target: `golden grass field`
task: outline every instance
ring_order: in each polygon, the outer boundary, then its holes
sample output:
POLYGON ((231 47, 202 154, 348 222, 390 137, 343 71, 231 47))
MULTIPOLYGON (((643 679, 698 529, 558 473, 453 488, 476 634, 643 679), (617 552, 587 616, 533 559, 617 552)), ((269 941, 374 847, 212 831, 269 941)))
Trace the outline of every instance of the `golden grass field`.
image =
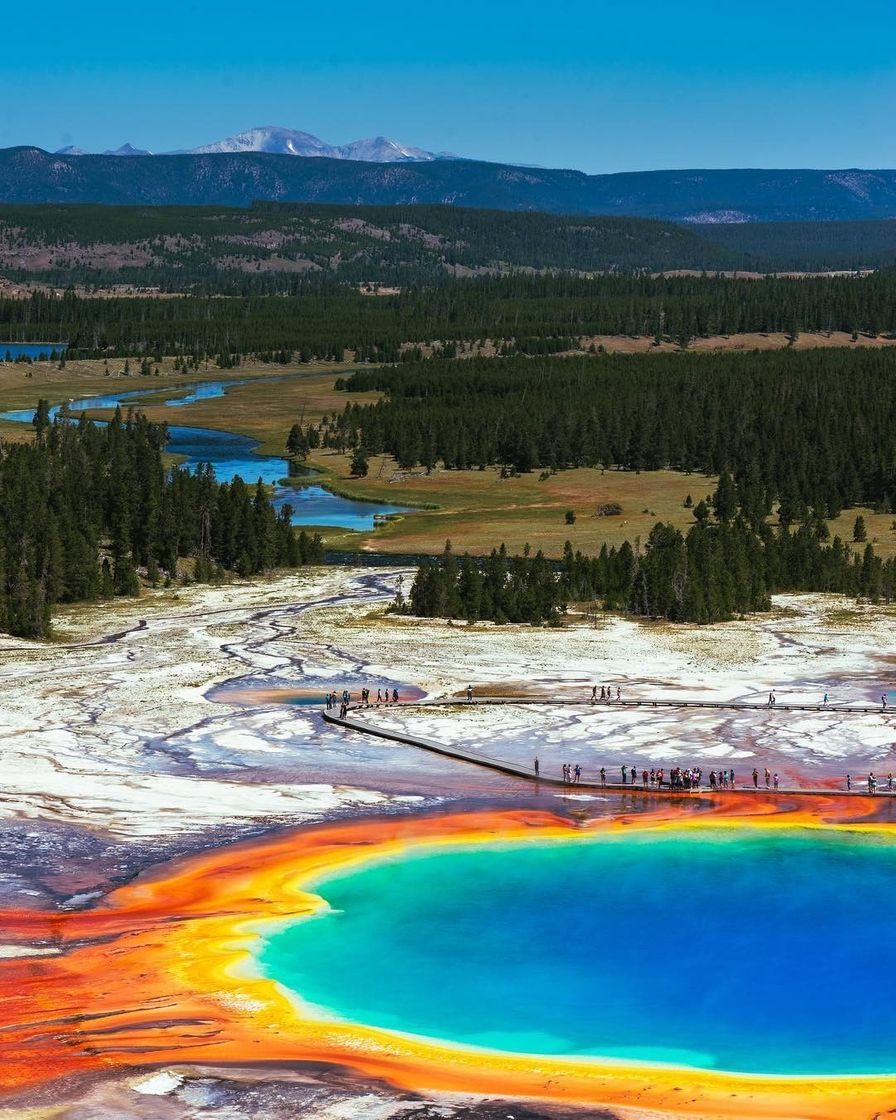
MULTIPOLYGON (((449 539, 456 552, 486 553, 503 542, 514 553, 528 545, 556 558, 567 542, 587 553, 647 536, 657 520, 668 521, 685 530, 692 522, 692 512, 682 504, 689 493, 695 503, 713 491, 716 479, 699 474, 686 475, 670 471, 636 473, 582 469, 562 471, 541 481, 539 472, 502 480, 497 469, 462 471, 400 471, 389 457, 372 457, 368 478, 352 479, 349 472, 350 456, 323 449, 313 453, 308 463, 320 471, 322 482, 347 496, 415 507, 415 512, 405 514, 367 534, 332 528, 324 533, 329 547, 402 553, 439 553, 449 539), (597 506, 615 502, 623 509, 619 516, 596 517, 597 506), (575 524, 566 524, 566 510, 576 513, 575 524)), ((122 363, 110 363, 107 377, 102 362, 69 362, 62 371, 50 362, 28 366, 0 363, 0 408, 27 407, 43 395, 54 401, 93 393, 178 387, 198 380, 247 380, 223 397, 186 406, 177 416, 178 423, 232 430, 259 439, 261 452, 282 455, 289 427, 300 418, 306 424, 343 409, 348 397, 332 387, 338 376, 354 367, 324 363, 298 368, 258 365, 223 372, 211 366, 189 374, 175 373, 171 360, 162 364, 161 377, 117 376, 122 363)), ((881 557, 896 556, 895 516, 852 508, 831 523, 831 532, 850 542, 856 514, 864 515, 869 539, 881 557)), ((24 426, 0 422, 0 439, 25 439, 31 434, 24 426)), ((172 422, 172 412, 158 403, 144 408, 150 419, 172 422)), ((351 394, 354 403, 376 400, 378 393, 351 394)))

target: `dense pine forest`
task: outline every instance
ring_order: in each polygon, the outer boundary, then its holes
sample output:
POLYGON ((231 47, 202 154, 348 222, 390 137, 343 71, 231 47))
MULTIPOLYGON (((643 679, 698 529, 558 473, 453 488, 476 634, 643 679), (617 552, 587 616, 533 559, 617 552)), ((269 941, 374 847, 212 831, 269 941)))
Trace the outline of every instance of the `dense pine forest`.
POLYGON ((415 616, 534 624, 557 623, 570 603, 599 604, 603 609, 624 611, 644 618, 705 624, 771 608, 770 595, 775 592, 820 591, 891 600, 896 592, 896 562, 876 557, 870 544, 856 555, 837 538, 828 545, 826 525, 811 519, 794 529, 782 524, 776 531, 763 521, 751 521, 747 511, 736 506, 736 490, 725 475, 710 510, 698 510, 695 522, 685 535, 672 525, 657 523, 643 547, 625 542, 619 549, 603 547, 597 558, 574 553, 568 541, 561 564, 551 563, 541 554, 509 557, 503 545, 484 560, 455 556, 449 549, 441 559, 424 564, 418 570, 407 601, 398 601, 395 609, 415 616))
POLYGON ((734 476, 738 501, 753 521, 768 515, 777 502, 785 524, 804 519, 809 513, 830 518, 852 505, 869 504, 886 511, 896 507, 896 351, 857 350, 658 354, 649 359, 622 355, 570 358, 482 360, 414 364, 356 372, 344 384, 349 391, 383 389, 387 396, 377 404, 357 405, 349 401, 326 436, 328 442, 394 454, 402 466, 485 467, 496 463, 520 472, 583 466, 641 471, 667 468, 716 474, 728 469, 734 476))
POLYGON ((35 413, 36 440, 0 446, 0 630, 27 637, 46 637, 54 604, 137 594, 141 575, 152 584, 184 574, 178 559, 189 557, 191 577, 199 581, 224 578, 229 571, 246 576, 280 566, 290 567, 321 560, 321 540, 293 533, 288 506, 276 513, 263 486, 248 486, 238 478, 229 484, 217 483, 209 467, 195 473, 162 467, 166 429, 139 416, 116 417, 103 427, 83 419, 77 424, 49 420, 45 401, 35 413))
POLYGON ((457 341, 499 340, 505 353, 551 354, 580 347, 580 339, 596 335, 638 336, 672 340, 684 348, 694 338, 748 332, 844 331, 872 335, 896 332, 896 269, 863 277, 743 280, 696 276, 653 278, 646 276, 603 276, 592 278, 519 275, 456 280, 374 297, 330 279, 317 277, 295 280, 296 294, 290 296, 81 298, 70 291, 60 295, 37 293, 26 299, 0 299, 0 341, 67 343, 69 358, 182 356, 198 362, 208 358, 232 365, 245 355, 275 356, 282 361, 341 358, 351 349, 358 361, 394 361, 415 356, 404 344, 437 343, 436 351, 450 357, 457 341))
POLYGON ((875 221, 854 221, 772 222, 728 223, 716 225, 704 232, 714 243, 725 247, 733 253, 765 265, 762 271, 805 271, 892 267, 896 261, 896 224, 893 220, 875 221))

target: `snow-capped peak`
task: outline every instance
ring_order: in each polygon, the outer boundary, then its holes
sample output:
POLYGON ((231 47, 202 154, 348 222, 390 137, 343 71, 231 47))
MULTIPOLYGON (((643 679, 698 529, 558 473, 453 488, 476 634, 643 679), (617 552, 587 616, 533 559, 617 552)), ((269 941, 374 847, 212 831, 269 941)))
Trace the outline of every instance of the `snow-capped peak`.
POLYGON ((437 158, 435 154, 415 147, 404 146, 387 137, 380 136, 375 138, 358 140, 339 147, 340 158, 355 160, 375 162, 431 161, 437 158))
POLYGON ((326 156, 331 154, 332 147, 310 133, 274 126, 260 126, 233 135, 189 150, 191 154, 207 154, 253 152, 260 152, 301 156, 326 156))
POLYGON ((276 126, 264 126, 253 128, 229 137, 189 150, 194 154, 254 152, 375 162, 406 162, 429 161, 441 157, 419 148, 406 146, 383 136, 355 141, 344 145, 332 145, 309 133, 276 126))

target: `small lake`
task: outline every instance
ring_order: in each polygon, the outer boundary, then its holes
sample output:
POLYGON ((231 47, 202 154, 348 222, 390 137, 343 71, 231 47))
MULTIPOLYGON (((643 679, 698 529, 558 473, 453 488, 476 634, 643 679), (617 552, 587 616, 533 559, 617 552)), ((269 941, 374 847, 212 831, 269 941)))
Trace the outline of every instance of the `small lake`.
POLYGON ((44 359, 49 359, 52 355, 64 353, 67 348, 67 342, 25 343, 0 342, 0 360, 14 360, 21 357, 27 357, 33 360, 44 359))
MULTIPOLYGON (((338 496, 312 481, 313 471, 289 478, 290 464, 286 458, 256 453, 260 443, 251 437, 219 430, 170 424, 167 452, 184 458, 182 466, 194 471, 201 463, 210 463, 219 482, 231 482, 237 475, 252 485, 259 479, 274 488, 274 504, 277 509, 288 503, 293 506, 292 524, 311 527, 326 526, 361 531, 372 530, 375 515, 408 512, 407 508, 383 503, 358 501, 338 496)), ((83 398, 68 404, 68 412, 92 411, 136 406, 137 402, 179 407, 198 401, 221 397, 230 389, 245 381, 207 381, 183 388, 183 392, 170 399, 158 401, 152 398, 171 392, 171 388, 143 388, 83 398)), ((34 414, 34 407, 0 413, 0 419, 30 424, 34 414)), ((51 417, 58 416, 61 406, 57 404, 50 408, 51 417)))

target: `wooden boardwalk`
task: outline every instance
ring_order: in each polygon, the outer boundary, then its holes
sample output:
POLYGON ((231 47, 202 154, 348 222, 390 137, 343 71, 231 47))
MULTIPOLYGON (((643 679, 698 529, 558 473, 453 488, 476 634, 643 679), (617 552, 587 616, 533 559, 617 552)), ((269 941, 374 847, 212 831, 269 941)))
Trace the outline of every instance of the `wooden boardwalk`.
POLYGON ((401 702, 402 707, 416 706, 519 705, 562 706, 578 706, 610 711, 622 709, 648 710, 653 709, 695 709, 775 712, 780 711, 864 715, 874 714, 896 718, 896 707, 884 707, 880 704, 813 704, 782 702, 769 705, 767 701, 734 700, 728 701, 694 699, 689 697, 646 699, 624 698, 610 701, 560 696, 556 697, 521 697, 491 696, 484 694, 469 700, 457 697, 445 699, 435 698, 401 702))
MULTIPOLYGON (((352 712, 377 711, 376 704, 365 707, 360 705, 350 708, 345 718, 325 709, 322 714, 325 722, 352 731, 399 743, 551 788, 597 790, 646 796, 687 796, 711 793, 723 796, 727 793, 782 796, 793 795, 821 797, 869 796, 865 782, 856 782, 852 790, 828 788, 780 787, 776 789, 764 786, 742 785, 712 789, 707 784, 698 788, 680 789, 665 785, 661 787, 600 781, 583 775, 577 783, 569 783, 560 778, 548 776, 542 771, 537 775, 534 769, 401 730, 385 728, 359 718, 352 712)), ((423 700, 382 706, 386 711, 432 706, 449 706, 468 707, 477 705, 536 703, 540 704, 575 703, 582 705, 582 701, 522 700, 483 697, 472 701, 460 700, 423 700)), ((896 797, 896 791, 879 787, 874 796, 888 798, 896 797)), ((704 707, 730 707, 726 704, 717 705, 701 702, 704 707)), ((664 706, 674 707, 685 706, 669 701, 664 706)), ((801 708, 787 709, 778 704, 778 710, 805 710, 801 708)), ((614 701, 611 707, 625 702, 614 701)), ((854 709, 867 713, 867 708, 854 709)), ((842 709, 819 708, 824 711, 842 709)), ((629 701, 629 706, 636 706, 634 701, 629 701)), ((770 710, 760 704, 761 710, 770 710)))

